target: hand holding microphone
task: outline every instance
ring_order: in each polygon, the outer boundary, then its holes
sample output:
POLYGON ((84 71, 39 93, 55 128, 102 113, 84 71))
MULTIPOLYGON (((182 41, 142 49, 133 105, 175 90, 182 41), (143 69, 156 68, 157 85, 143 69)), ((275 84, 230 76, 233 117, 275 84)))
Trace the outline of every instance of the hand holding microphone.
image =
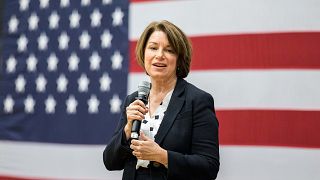
POLYGON ((148 82, 144 81, 139 84, 138 89, 138 96, 137 96, 135 101, 130 104, 126 109, 127 119, 128 120, 127 124, 125 128, 125 132, 128 140, 130 138, 133 139, 138 139, 141 125, 141 120, 143 120, 144 116, 147 112, 148 111, 145 106, 147 104, 148 100, 149 92, 150 92, 151 84, 148 82))

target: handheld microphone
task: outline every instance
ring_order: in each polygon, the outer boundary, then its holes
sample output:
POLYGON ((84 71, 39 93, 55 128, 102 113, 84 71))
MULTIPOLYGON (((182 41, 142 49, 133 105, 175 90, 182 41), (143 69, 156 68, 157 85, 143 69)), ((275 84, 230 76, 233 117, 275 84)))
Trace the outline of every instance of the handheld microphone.
MULTIPOLYGON (((151 87, 151 83, 150 83, 146 81, 142 81, 138 86, 138 97, 135 98, 140 100, 146 105, 148 101, 148 98, 151 87)), ((139 134, 141 125, 141 121, 139 120, 133 120, 133 122, 131 132, 131 139, 137 139, 139 138, 139 134)))

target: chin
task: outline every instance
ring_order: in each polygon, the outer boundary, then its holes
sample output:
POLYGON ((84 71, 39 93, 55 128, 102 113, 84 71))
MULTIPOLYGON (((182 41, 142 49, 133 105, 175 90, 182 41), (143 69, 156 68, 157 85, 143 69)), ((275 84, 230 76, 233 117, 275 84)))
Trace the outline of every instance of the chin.
POLYGON ((149 74, 152 79, 164 79, 167 77, 165 75, 161 74, 162 75, 158 74, 153 74, 151 75, 149 74))

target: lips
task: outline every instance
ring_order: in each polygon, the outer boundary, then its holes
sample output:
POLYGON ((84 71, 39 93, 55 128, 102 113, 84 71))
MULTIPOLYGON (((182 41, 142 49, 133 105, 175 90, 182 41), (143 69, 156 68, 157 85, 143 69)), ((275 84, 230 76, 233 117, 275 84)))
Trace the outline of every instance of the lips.
POLYGON ((153 66, 160 67, 166 67, 166 64, 160 63, 154 63, 153 66))

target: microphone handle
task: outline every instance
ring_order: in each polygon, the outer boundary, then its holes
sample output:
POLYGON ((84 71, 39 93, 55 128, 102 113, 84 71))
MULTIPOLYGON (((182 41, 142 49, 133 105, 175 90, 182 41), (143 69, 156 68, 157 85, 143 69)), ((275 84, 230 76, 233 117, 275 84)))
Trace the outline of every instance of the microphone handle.
MULTIPOLYGON (((131 139, 138 139, 139 137, 140 130, 141 126, 141 121, 139 120, 133 120, 131 131, 131 139)), ((142 97, 138 97, 135 99, 139 99, 144 102, 145 106, 147 103, 147 99, 142 97)))
POLYGON ((139 134, 141 125, 141 121, 139 120, 133 120, 132 128, 131 133, 131 139, 137 139, 139 138, 139 134))

